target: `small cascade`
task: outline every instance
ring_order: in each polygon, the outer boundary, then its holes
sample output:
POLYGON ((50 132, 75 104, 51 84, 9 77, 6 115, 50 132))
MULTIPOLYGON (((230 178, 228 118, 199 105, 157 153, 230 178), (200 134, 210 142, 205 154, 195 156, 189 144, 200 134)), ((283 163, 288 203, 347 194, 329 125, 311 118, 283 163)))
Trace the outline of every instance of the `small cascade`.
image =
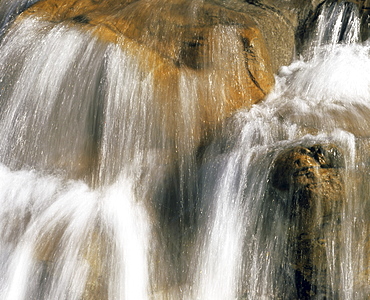
POLYGON ((2 36, 7 28, 13 22, 15 17, 28 8, 33 4, 37 2, 39 0, 5 0, 0 3, 0 36, 2 36))
POLYGON ((48 176, 28 171, 12 171, 2 166, 1 173, 1 221, 2 225, 1 260, 2 273, 0 294, 2 299, 90 299, 94 298, 107 299, 114 296, 123 299, 146 299, 148 287, 147 257, 150 227, 146 210, 135 198, 131 181, 123 177, 113 185, 100 190, 92 190, 83 182, 65 182, 53 176, 48 176))
POLYGON ((317 28, 315 32, 316 37, 313 42, 315 43, 314 47, 325 45, 335 45, 341 43, 349 44, 359 42, 360 32, 360 20, 356 4, 344 1, 342 2, 323 5, 322 10, 318 18, 317 24, 317 28))
POLYGON ((237 112, 224 128, 220 137, 206 151, 200 172, 202 197, 199 218, 200 226, 193 270, 194 280, 192 299, 365 299, 369 297, 368 281, 369 253, 366 238, 369 228, 369 204, 367 200, 368 180, 367 170, 369 134, 370 50, 368 44, 358 44, 359 24, 357 8, 349 2, 324 6, 318 22, 317 39, 313 41, 305 56, 280 70, 275 90, 263 103, 256 105, 250 110, 237 112), (317 167, 304 169, 308 161, 316 161, 317 167), (295 164, 302 165, 302 169, 289 170, 295 164), (315 201, 310 205, 304 201, 315 201), (295 187, 288 186, 294 182, 295 187))
POLYGON ((58 20, 58 14, 47 17, 26 12, 14 21, 14 16, 38 1, 4 1, 0 3, 0 236, 0 298, 8 300, 38 299, 137 300, 155 299, 214 300, 249 299, 365 299, 370 296, 369 283, 370 254, 368 249, 369 216, 368 185, 370 116, 370 47, 359 42, 360 24, 357 8, 353 3, 344 2, 323 4, 314 37, 307 44, 302 56, 275 75, 276 87, 262 102, 247 109, 234 110, 252 105, 252 95, 264 96, 271 82, 267 77, 265 86, 259 84, 258 74, 269 74, 263 56, 252 50, 262 46, 259 34, 242 26, 252 22, 244 16, 230 22, 236 15, 225 8, 215 10, 203 0, 190 1, 171 6, 156 1, 122 1, 118 15, 123 17, 117 28, 104 27, 92 28, 88 16, 80 15, 58 20), (179 19, 180 27, 164 19, 165 14, 179 19), (145 35, 135 36, 136 28, 149 28, 145 35), (211 16, 217 11, 223 19, 217 23, 211 16), (127 30, 118 39, 115 30, 127 30), (207 27, 209 17, 213 23, 207 27))
MULTIPOLYGON (((120 299, 182 298, 191 277, 189 263, 192 245, 195 226, 195 209, 198 198, 197 149, 203 141, 201 135, 205 131, 210 137, 237 103, 230 100, 236 95, 245 103, 250 104, 250 84, 245 66, 244 45, 237 27, 221 24, 189 34, 185 23, 178 29, 181 39, 172 41, 177 50, 173 53, 164 52, 151 36, 141 37, 145 43, 121 36, 118 43, 110 41, 111 35, 75 26, 76 23, 85 25, 87 21, 80 16, 65 21, 45 20, 39 16, 29 16, 26 11, 13 23, 2 38, 0 49, 0 92, 1 106, 0 117, 1 129, 0 162, 4 173, 3 194, 0 200, 4 204, 3 233, 0 237, 3 253, 0 295, 4 299, 120 299), (232 82, 231 87, 224 84, 225 80, 232 82)), ((153 35, 161 38, 174 35, 172 26, 164 27, 152 6, 144 10, 131 4, 123 13, 125 21, 134 26, 146 15, 153 35)), ((195 22, 203 1, 192 1, 174 12, 182 16, 184 7, 188 12, 185 22, 195 22)), ((8 8, 23 7, 23 2, 7 2, 8 8)), ((151 5, 157 8, 163 4, 155 1, 151 5)))

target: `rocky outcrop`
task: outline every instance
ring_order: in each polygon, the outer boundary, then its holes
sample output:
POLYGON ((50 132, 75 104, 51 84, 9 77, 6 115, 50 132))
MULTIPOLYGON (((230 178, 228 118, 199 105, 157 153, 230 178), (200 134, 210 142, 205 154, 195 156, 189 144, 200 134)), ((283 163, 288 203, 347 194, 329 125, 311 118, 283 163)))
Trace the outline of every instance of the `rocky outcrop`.
MULTIPOLYGON (((163 89, 177 85, 181 70, 186 69, 198 77, 200 82, 211 73, 219 74, 220 82, 224 87, 225 99, 215 105, 206 98, 212 95, 207 91, 198 93, 201 110, 201 123, 212 124, 223 119, 239 108, 247 107, 262 100, 272 89, 274 82, 273 75, 281 65, 287 65, 293 58, 295 45, 295 31, 301 19, 316 6, 315 1, 308 1, 303 4, 299 1, 204 1, 200 2, 196 1, 174 0, 165 4, 161 1, 128 0, 124 1, 108 0, 104 1, 92 0, 46 0, 40 1, 24 12, 22 16, 34 15, 52 22, 64 22, 72 26, 82 28, 93 33, 103 40, 120 44, 127 51, 138 57, 145 72, 154 72, 159 87, 164 86, 163 89), (240 67, 236 61, 229 62, 215 59, 222 53, 228 55, 228 59, 243 60, 245 71, 231 69, 240 67), (234 32, 235 37, 233 41, 219 37, 228 30, 234 32)), ((173 97, 164 95, 164 102, 175 101, 173 97)))
MULTIPOLYGON (((155 93, 154 98, 159 102, 167 128, 162 131, 179 139, 180 125, 192 125, 191 135, 197 143, 208 129, 212 128, 239 108, 247 108, 263 99, 273 89, 274 75, 280 66, 289 64, 294 56, 297 32, 306 18, 322 1, 305 1, 297 0, 201 1, 174 0, 165 4, 161 1, 128 0, 124 1, 112 0, 44 0, 37 3, 23 13, 19 20, 32 16, 55 23, 62 23, 91 33, 103 41, 120 45, 128 55, 135 57, 142 72, 153 74, 155 93), (176 123, 181 111, 177 88, 184 75, 196 82, 194 86, 199 117, 193 124, 176 123), (214 102, 213 95, 223 95, 214 102), (214 82, 210 86, 210 77, 214 82)), ((325 282, 328 267, 326 250, 329 239, 335 246, 340 230, 340 212, 343 200, 344 188, 341 178, 342 159, 337 147, 330 145, 309 147, 297 147, 281 154, 276 160, 271 177, 273 187, 286 194, 290 202, 290 221, 292 225, 288 244, 293 245, 292 256, 292 266, 295 270, 299 299, 305 299, 317 295, 336 295, 325 282)), ((87 287, 85 299, 92 299, 100 291, 99 299, 105 299, 106 285, 100 275, 104 271, 101 252, 109 252, 94 246, 82 253, 92 268, 90 282, 98 282, 87 287)), ((43 261, 51 260, 58 243, 49 243, 38 251, 38 260, 43 261)), ((93 235, 90 242, 95 245, 104 244, 93 235)))
MULTIPOLYGON (((137 55, 144 51, 137 51, 143 48, 146 55, 142 58, 148 71, 155 70, 159 77, 157 81, 165 81, 168 86, 176 80, 179 69, 186 68, 196 71, 196 76, 201 76, 211 68, 215 69, 220 72, 221 65, 217 66, 215 53, 224 51, 214 42, 218 35, 222 35, 226 27, 232 27, 238 37, 235 47, 239 47, 244 54, 246 71, 249 76, 247 83, 243 88, 249 91, 248 95, 233 83, 237 78, 238 73, 233 70, 235 75, 225 77, 225 83, 230 93, 225 109, 226 114, 241 107, 246 107, 261 100, 271 90, 274 81, 269 52, 266 46, 265 38, 259 27, 251 17, 246 14, 209 2, 200 5, 196 2, 177 0, 164 5, 162 1, 94 1, 90 0, 72 1, 47 0, 39 2, 26 11, 23 15, 35 15, 52 22, 68 22, 71 26, 80 27, 92 32, 104 40, 120 44, 126 50, 137 55)), ((222 42, 228 43, 231 41, 223 40, 222 42)), ((227 63, 224 67, 231 68, 227 63)))
MULTIPOLYGON (((281 154, 277 157, 271 177, 272 185, 281 192, 285 192, 288 204, 290 228, 288 242, 292 256, 291 263, 295 271, 298 299, 310 299, 314 297, 327 297, 332 300, 336 295, 335 284, 332 288, 331 282, 327 282, 329 268, 335 269, 339 267, 338 251, 340 243, 339 237, 340 233, 340 218, 344 199, 344 186, 341 171, 344 166, 344 162, 339 150, 334 145, 315 145, 311 147, 296 147, 281 154), (328 253, 333 256, 328 259, 328 253)), ((335 275, 332 270, 331 279, 335 282, 335 275)))
POLYGON ((128 0, 124 1, 112 0, 101 1, 97 0, 43 0, 37 2, 20 15, 19 20, 32 16, 54 23, 60 23, 89 32, 103 41, 119 44, 126 53, 135 58, 142 74, 153 74, 154 100, 158 105, 157 109, 163 117, 164 131, 172 140, 180 136, 180 128, 189 127, 195 146, 208 134, 214 132, 220 123, 238 109, 247 108, 263 99, 274 87, 274 75, 282 65, 288 65, 295 55, 296 33, 302 22, 323 1, 273 0, 225 1, 214 0, 202 1, 174 0, 163 3, 163 1, 128 0), (185 82, 191 88, 191 104, 195 111, 190 124, 179 124, 177 116, 183 114, 180 96, 182 92, 180 85, 185 82))

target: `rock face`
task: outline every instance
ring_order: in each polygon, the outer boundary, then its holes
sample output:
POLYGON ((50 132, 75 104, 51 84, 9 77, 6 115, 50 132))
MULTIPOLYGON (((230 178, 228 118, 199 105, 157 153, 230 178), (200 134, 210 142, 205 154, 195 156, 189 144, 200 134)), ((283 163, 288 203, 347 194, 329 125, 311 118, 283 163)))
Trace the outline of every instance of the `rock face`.
POLYGON ((289 64, 293 57, 295 45, 295 32, 300 22, 320 1, 273 1, 269 0, 253 1, 220 1, 216 0, 202 1, 172 0, 165 4, 161 1, 128 0, 124 1, 110 0, 101 1, 97 0, 44 0, 36 3, 23 13, 23 18, 31 15, 56 23, 63 22, 68 25, 89 31, 103 40, 121 45, 123 49, 137 58, 143 71, 155 74, 155 82, 162 100, 169 110, 176 106, 176 88, 183 73, 191 74, 200 83, 196 86, 200 114, 199 121, 200 127, 193 130, 196 138, 238 109, 247 108, 263 99, 272 90, 274 83, 274 75, 280 66, 289 64), (211 103, 212 92, 215 88, 224 97, 211 103), (206 87, 211 75, 216 86, 206 87))
MULTIPOLYGON (((222 105, 223 109, 217 109, 212 112, 208 107, 206 96, 201 96, 199 100, 204 111, 201 122, 212 123, 228 115, 240 107, 247 107, 263 99, 267 93, 271 91, 274 82, 272 65, 264 36, 259 27, 251 17, 246 14, 209 2, 200 5, 196 2, 179 0, 172 1, 164 5, 162 1, 118 1, 114 0, 100 1, 85 0, 73 1, 48 0, 39 2, 26 11, 23 15, 35 15, 52 22, 65 22, 73 26, 83 28, 92 32, 103 40, 119 44, 126 50, 139 57, 146 72, 155 72, 158 86, 164 85, 168 87, 177 85, 179 69, 187 69, 202 81, 201 77, 208 76, 210 71, 220 73, 226 86, 227 97, 222 105), (235 53, 242 53, 245 70, 244 78, 238 78, 239 72, 223 61, 217 61, 220 52, 235 51, 226 47, 230 41, 224 40, 215 43, 215 35, 220 36, 231 27, 237 37, 234 46, 240 49, 235 53), (221 50, 220 43, 224 44, 221 50)), ((228 55, 238 55, 233 52, 228 55)))
POLYGON ((246 1, 226 1, 224 5, 236 9, 253 18, 265 38, 272 65, 273 72, 276 73, 281 66, 290 64, 296 53, 297 34, 301 31, 306 19, 315 13, 316 8, 325 0, 310 0, 306 1, 296 0, 248 0, 246 1))
POLYGON ((332 258, 327 258, 329 247, 334 256, 338 254, 340 227, 340 217, 343 205, 344 189, 344 184, 342 180, 341 170, 344 166, 344 161, 338 149, 332 145, 315 145, 309 148, 303 147, 296 147, 283 153, 277 157, 271 178, 272 184, 276 189, 287 193, 289 206, 291 227, 289 234, 289 247, 292 247, 292 266, 295 271, 297 290, 299 299, 309 299, 313 297, 335 298, 336 292, 327 281, 328 268, 339 268, 339 259, 334 259, 334 265, 328 265, 332 258))
MULTIPOLYGON (((54 23, 60 23, 89 32, 102 41, 118 44, 128 55, 135 57, 142 72, 153 74, 156 99, 162 109, 166 127, 163 131, 178 139, 180 127, 176 119, 181 112, 181 104, 179 98, 179 86, 182 78, 190 79, 194 84, 197 116, 192 124, 191 132, 195 147, 208 130, 214 130, 219 123, 239 108, 247 108, 260 101, 273 89, 274 75, 281 66, 289 64, 294 56, 297 34, 305 19, 323 1, 317 0, 306 1, 298 0, 239 0, 229 1, 213 0, 203 1, 173 0, 164 4, 162 0, 44 0, 38 2, 24 12, 18 20, 32 16, 54 23)), ((328 269, 326 251, 328 240, 336 242, 340 229, 340 213, 344 188, 341 178, 342 159, 337 147, 330 145, 317 145, 310 147, 297 147, 281 154, 276 160, 271 179, 273 187, 287 194, 289 198, 291 212, 289 216, 292 226, 288 243, 292 245, 292 266, 295 271, 299 299, 308 299, 313 296, 325 295, 332 299, 336 293, 326 285, 325 277, 328 269)), ((84 299, 106 299, 106 278, 101 277, 105 258, 100 253, 109 253, 104 247, 104 238, 95 237, 93 232, 90 237, 92 246, 83 254, 92 269, 90 283, 86 290, 84 299)), ((38 251, 38 260, 50 261, 57 246, 52 241, 38 251)))

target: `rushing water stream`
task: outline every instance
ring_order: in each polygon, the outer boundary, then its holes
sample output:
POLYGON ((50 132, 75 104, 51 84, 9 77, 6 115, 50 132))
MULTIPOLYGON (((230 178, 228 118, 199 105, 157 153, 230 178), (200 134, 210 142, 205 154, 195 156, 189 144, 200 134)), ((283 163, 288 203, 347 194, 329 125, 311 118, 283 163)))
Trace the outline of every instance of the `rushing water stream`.
MULTIPOLYGON (((167 111, 159 99, 175 95, 156 87, 154 74, 144 72, 137 59, 116 45, 103 42, 77 29, 32 18, 16 22, 2 39, 0 50, 0 289, 0 298, 5 300, 38 299, 125 299, 134 300, 157 299, 213 300, 250 299, 297 299, 304 282, 299 280, 295 267, 295 228, 299 228, 291 193, 274 186, 275 177, 284 175, 274 173, 275 163, 288 149, 326 144, 342 161, 339 172, 344 183, 339 196, 342 203, 320 234, 324 243, 325 261, 318 263, 312 277, 312 299, 367 299, 370 295, 370 247, 368 235, 370 229, 369 172, 370 120, 370 44, 359 42, 360 24, 355 5, 344 3, 325 7, 318 20, 317 30, 300 58, 280 70, 276 78, 276 87, 266 100, 248 110, 240 110, 227 120, 217 136, 204 150, 197 165, 198 102, 188 100, 197 98, 197 88, 202 85, 216 103, 224 92, 217 76, 206 74, 201 83, 189 71, 179 74, 176 103, 167 111)), ((224 45, 217 65, 239 72, 237 43, 233 29, 221 27, 214 29, 215 44, 224 45)), ((5 2, 0 4, 4 24, 33 1, 5 2)))

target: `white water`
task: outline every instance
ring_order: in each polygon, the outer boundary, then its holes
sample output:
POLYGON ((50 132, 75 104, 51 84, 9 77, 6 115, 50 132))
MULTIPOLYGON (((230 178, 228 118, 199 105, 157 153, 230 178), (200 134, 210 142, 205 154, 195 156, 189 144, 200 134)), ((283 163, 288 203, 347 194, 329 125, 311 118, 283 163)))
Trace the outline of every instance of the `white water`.
POLYGON ((5 178, 23 171, 27 184, 33 177, 35 182, 18 199, 22 178, 3 184, 16 195, 5 194, 2 200, 8 203, 2 240, 4 246, 1 296, 6 299, 148 299, 154 295, 166 294, 168 289, 181 296, 181 286, 187 279, 186 271, 188 267, 182 246, 186 222, 192 218, 196 191, 191 188, 196 185, 195 151, 203 125, 200 120, 199 107, 204 106, 210 111, 222 112, 222 104, 229 93, 222 83, 223 78, 239 78, 234 85, 242 87, 247 74, 240 50, 242 46, 233 28, 217 27, 211 33, 213 54, 211 67, 196 77, 196 71, 189 69, 171 71, 171 82, 160 82, 155 78, 156 66, 146 48, 138 48, 134 55, 117 45, 105 43, 67 24, 54 24, 36 19, 28 18, 14 24, 2 40, 0 66, 1 130, 0 160, 4 166, 5 178), (33 195, 48 185, 52 191, 41 198, 33 195), (188 99, 206 96, 210 98, 200 103, 188 99), (234 56, 233 60, 223 63, 223 55, 234 56), (7 238, 17 228, 17 239, 7 238), (16 206, 17 200, 23 202, 19 213, 16 206), (230 41, 230 47, 220 46, 230 41), (31 209, 34 201, 38 209, 31 209))
POLYGON ((79 299, 83 296, 87 280, 93 280, 98 292, 101 288, 101 298, 105 297, 105 288, 110 298, 133 299, 147 299, 148 265, 147 259, 149 226, 145 209, 135 199, 130 181, 123 178, 113 185, 100 190, 94 191, 81 182, 64 182, 54 177, 41 175, 31 171, 14 171, 1 167, 1 199, 2 257, 1 261, 2 275, 1 299, 79 299), (108 286, 99 286, 102 275, 109 282, 108 286), (98 253, 102 253, 101 261, 97 260, 98 253), (104 253, 108 247, 110 252, 104 253), (114 257, 114 262, 109 261, 114 257))
MULTIPOLYGON (((1 97, 2 101, 1 124, 1 161, 14 170, 1 166, 1 218, 2 226, 1 251, 1 299, 90 299, 147 299, 149 292, 149 262, 148 258, 151 226, 145 204, 137 199, 142 194, 135 191, 140 168, 133 175, 129 163, 116 170, 105 171, 109 166, 103 165, 97 175, 92 172, 97 154, 95 148, 99 134, 104 136, 102 148, 110 137, 104 130, 113 123, 107 116, 103 125, 99 103, 103 96, 103 86, 118 87, 114 74, 117 63, 113 59, 122 59, 126 66, 123 55, 114 45, 104 45, 80 32, 63 26, 55 26, 35 20, 27 20, 13 28, 12 34, 6 36, 2 45, 1 97), (66 178, 83 178, 92 185, 98 179, 112 182, 103 185, 99 184, 93 189, 81 181, 71 181, 66 178), (45 175, 51 171, 56 175, 45 175)), ((115 155, 107 151, 106 155, 115 155)), ((128 143, 126 135, 123 140, 128 143)))
MULTIPOLYGON (((367 157, 370 103, 370 47, 357 41, 359 21, 352 14, 345 31, 336 22, 332 33, 322 33, 323 24, 319 25, 320 38, 303 58, 281 69, 274 92, 262 103, 249 110, 236 113, 223 128, 221 136, 206 149, 200 171, 196 174, 195 153, 201 127, 198 111, 202 104, 190 100, 206 95, 210 98, 208 107, 228 96, 222 86, 222 78, 235 78, 230 70, 237 72, 238 84, 243 85, 243 72, 235 29, 215 27, 212 62, 215 68, 196 77, 191 69, 180 71, 176 87, 158 87, 153 76, 138 58, 143 57, 145 49, 133 56, 114 45, 103 43, 85 33, 61 24, 56 25, 34 19, 26 19, 16 24, 4 38, 0 49, 0 97, 1 101, 0 126, 0 178, 0 239, 0 299, 7 299, 198 299, 203 300, 256 299, 295 299, 296 289, 288 243, 290 198, 269 185, 272 161, 284 150, 295 146, 334 143, 345 157, 346 194, 341 220, 342 228, 339 239, 328 237, 327 247, 329 271, 326 278, 328 296, 343 299, 363 299, 369 296, 369 257, 365 250, 369 222, 368 211, 367 157), (169 114, 161 105, 161 98, 175 99, 169 114), (338 38, 342 31, 348 39, 338 38)), ((335 11, 340 15, 344 11, 342 6, 335 11)))
POLYGON ((2 35, 15 18, 16 16, 29 7, 33 4, 37 2, 39 0, 4 0, 0 2, 0 35, 2 35))
MULTIPOLYGON (((370 106, 370 48, 368 44, 358 44, 359 23, 352 13, 350 17, 352 21, 346 29, 351 36, 339 45, 339 33, 342 29, 336 20, 321 18, 318 31, 318 38, 304 57, 283 68, 277 77, 276 88, 263 103, 254 106, 250 111, 238 111, 225 127, 222 136, 207 151, 201 171, 203 197, 200 216, 201 227, 195 252, 193 299, 296 299, 295 276, 292 266, 294 257, 290 251, 289 236, 294 225, 288 217, 292 208, 291 195, 272 189, 270 184, 273 162, 279 154, 296 146, 311 146, 317 144, 336 144, 345 157, 344 180, 345 184, 344 205, 340 214, 342 226, 332 225, 324 235, 327 240, 326 249, 328 270, 323 281, 317 283, 323 285, 327 299, 367 299, 369 295, 368 282, 369 259, 367 245, 369 203, 368 198, 368 151, 364 150, 368 146, 370 106), (332 31, 322 28, 333 22, 332 31)), ((334 7, 341 19, 346 6, 334 7)), ((322 299, 323 295, 313 294, 312 299, 322 299)))

